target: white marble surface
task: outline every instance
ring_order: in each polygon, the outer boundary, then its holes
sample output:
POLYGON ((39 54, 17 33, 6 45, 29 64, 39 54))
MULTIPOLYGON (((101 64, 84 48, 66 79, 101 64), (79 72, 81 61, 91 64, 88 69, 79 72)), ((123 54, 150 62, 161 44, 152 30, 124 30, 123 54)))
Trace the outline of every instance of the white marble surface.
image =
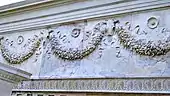
MULTIPOLYGON (((99 45, 97 49, 88 56, 81 60, 69 61, 58 58, 52 54, 45 54, 43 58, 44 58, 41 66, 40 75, 40 77, 55 78, 62 77, 67 78, 74 77, 72 78, 81 77, 150 77, 165 76, 169 76, 169 66, 170 62, 169 59, 170 54, 169 52, 165 55, 152 57, 150 56, 141 56, 122 47, 122 45, 120 44, 116 34, 115 34, 111 36, 104 36, 102 40, 101 45, 99 45)), ((160 11, 142 12, 138 12, 121 16, 121 15, 114 18, 109 18, 109 20, 112 19, 120 20, 120 25, 124 25, 124 23, 129 22, 131 25, 130 29, 133 30, 132 33, 137 39, 144 39, 147 41, 151 40, 153 41, 162 40, 167 38, 170 36, 169 21, 168 16, 170 15, 170 11, 168 10, 162 10, 160 11), (147 21, 151 16, 155 16, 159 18, 159 22, 158 26, 154 29, 150 29, 147 25, 147 21), (139 24, 140 28, 139 34, 134 33, 138 30, 134 28, 139 24), (148 32, 145 35, 144 31, 148 32), (165 32, 162 31, 164 28, 165 32)), ((83 32, 81 32, 79 36, 75 39, 73 38, 69 35, 68 36, 68 40, 72 41, 68 44, 64 44, 69 47, 75 47, 79 45, 80 47, 78 48, 80 48, 86 45, 86 43, 81 43, 80 40, 87 35, 83 32)), ((69 34, 70 34, 71 30, 68 28, 76 26, 71 24, 69 25, 62 25, 67 27, 62 27, 62 26, 58 28, 53 32, 61 31, 61 36, 65 34, 69 34)), ((92 29, 96 23, 103 21, 101 20, 87 20, 87 24, 85 26, 85 30, 87 31, 92 30, 92 29)), ((49 49, 48 47, 47 50, 49 49)))
MULTIPOLYGON (((170 36, 169 22, 170 10, 168 9, 162 9, 158 10, 154 10, 138 12, 124 14, 116 16, 111 16, 103 18, 92 19, 88 19, 84 21, 79 21, 71 22, 63 24, 54 25, 48 28, 44 28, 35 30, 19 32, 15 32, 7 34, 2 35, 10 40, 14 41, 13 44, 14 48, 10 50, 22 53, 19 48, 27 44, 28 39, 30 39, 36 34, 39 38, 43 37, 40 46, 32 56, 20 64, 11 64, 19 68, 25 70, 33 74, 33 77, 42 78, 63 78, 96 77, 148 77, 169 76, 170 72, 169 73, 170 65, 170 51, 165 55, 152 57, 150 56, 143 56, 124 48, 120 43, 117 34, 112 33, 112 36, 108 36, 109 31, 105 34, 97 48, 90 54, 82 59, 70 61, 69 60, 65 60, 54 55, 51 49, 50 45, 50 41, 46 38, 50 30, 54 30, 51 35, 59 36, 56 32, 60 31, 60 37, 59 42, 66 48, 74 48, 83 49, 87 44, 92 37, 90 33, 86 32, 91 32, 96 24, 103 21, 110 22, 107 27, 108 29, 114 26, 112 20, 119 20, 121 25, 126 29, 130 28, 133 36, 137 39, 144 39, 147 41, 151 40, 155 41, 160 40, 164 40, 170 36), (157 27, 153 29, 149 28, 147 24, 147 20, 153 16, 158 18, 159 22, 157 27), (71 36, 73 28, 80 28, 81 30, 79 35, 75 38, 71 36), (24 36, 24 42, 20 45, 17 44, 17 40, 18 36, 24 36), (134 29, 138 25, 140 26, 140 30, 138 34, 134 33, 139 29, 134 29), (124 24, 128 21, 131 26, 124 24), (83 44, 80 40, 84 39, 83 44), (89 34, 90 38, 85 36, 89 34), (65 39, 67 41, 61 41, 65 39), (41 31, 43 34, 40 35, 41 31)), ((0 58, 0 62, 8 63, 1 55, 0 58)), ((21 50, 27 51, 25 48, 21 50)))
POLYGON ((14 67, 12 67, 8 65, 0 63, 0 95, 3 96, 9 96, 11 95, 13 86, 16 85, 23 80, 28 80, 30 78, 31 74, 24 71, 16 68, 14 67))
POLYGON ((0 80, 0 92, 1 96, 11 96, 12 90, 12 88, 14 84, 10 83, 6 81, 0 80))

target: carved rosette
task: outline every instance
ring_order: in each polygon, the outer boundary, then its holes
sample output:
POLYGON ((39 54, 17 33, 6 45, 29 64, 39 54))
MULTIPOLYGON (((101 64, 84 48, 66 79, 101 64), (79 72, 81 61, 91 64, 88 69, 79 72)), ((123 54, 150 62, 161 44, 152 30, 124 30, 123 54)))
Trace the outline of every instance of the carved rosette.
MULTIPOLYGON (((41 39, 37 38, 39 37, 35 35, 33 39, 29 39, 27 43, 21 47, 20 46, 20 50, 16 51, 18 48, 17 46, 13 46, 13 41, 9 41, 8 39, 3 38, 1 41, 1 49, 2 55, 5 59, 6 61, 12 64, 19 64, 23 62, 29 58, 34 54, 36 50, 40 45, 41 39)), ((18 37, 21 38, 21 36, 18 37)))
POLYGON ((106 30, 107 23, 105 22, 101 22, 97 24, 96 24, 92 31, 93 31, 93 33, 91 37, 92 37, 91 39, 86 42, 88 42, 85 47, 81 48, 83 49, 77 48, 66 48, 62 46, 64 45, 60 43, 59 38, 55 37, 57 36, 52 36, 49 38, 51 47, 54 54, 60 58, 68 60, 72 60, 81 59, 86 56, 87 56, 94 51, 101 41, 107 29, 106 30))
MULTIPOLYGON (((133 30, 129 29, 131 28, 126 29, 121 26, 122 27, 118 26, 116 32, 120 42, 124 47, 125 48, 126 48, 132 51, 133 52, 140 54, 140 55, 151 56, 153 57, 156 56, 164 55, 170 51, 170 36, 164 39, 165 38, 161 38, 161 40, 155 40, 157 41, 152 40, 148 40, 147 42, 147 37, 145 40, 141 39, 137 39, 136 37, 131 34, 133 30)), ((147 26, 151 29, 153 29, 157 27, 158 23, 157 22, 159 21, 153 20, 152 21, 153 22, 149 22, 151 21, 149 18, 150 21, 148 22, 149 26, 147 26), (149 24, 150 23, 152 24, 149 24)), ((138 27, 138 29, 140 28, 139 27, 140 26, 135 26, 137 27, 136 28, 138 27)), ((137 34, 139 31, 137 29, 137 34)))

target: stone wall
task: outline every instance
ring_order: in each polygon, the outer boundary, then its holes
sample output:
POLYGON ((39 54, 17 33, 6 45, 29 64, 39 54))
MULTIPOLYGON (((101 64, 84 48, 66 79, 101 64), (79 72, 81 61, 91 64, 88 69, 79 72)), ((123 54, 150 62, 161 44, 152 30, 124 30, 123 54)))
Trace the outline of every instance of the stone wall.
POLYGON ((6 6, 10 8, 1 7, 0 14, 0 62, 11 65, 29 72, 33 74, 30 81, 24 81, 14 88, 13 93, 18 92, 31 91, 29 92, 39 91, 46 92, 50 90, 57 92, 63 91, 64 92, 76 92, 74 91, 83 92, 111 92, 113 93, 118 91, 122 92, 150 93, 170 93, 169 79, 170 69, 170 24, 169 20, 170 12, 170 0, 145 0, 141 1, 137 0, 51 0, 38 1, 30 4, 26 2, 6 6))
POLYGON ((147 11, 137 12, 133 12, 126 14, 124 14, 102 18, 89 19, 58 24, 49 26, 48 28, 44 28, 33 30, 18 32, 18 31, 6 34, 2 34, 1 43, 0 61, 4 63, 9 64, 32 73, 33 77, 42 78, 86 78, 93 77, 97 78, 102 77, 157 77, 161 76, 164 77, 169 76, 169 68, 170 60, 169 62, 170 52, 170 38, 169 19, 170 11, 167 7, 167 9, 163 9, 147 11))
MULTIPOLYGON (((36 10, 30 10, 31 7, 25 8, 29 11, 26 18, 24 11, 15 11, 16 14, 6 13, 11 14, 9 17, 0 17, 1 41, 0 62, 11 65, 29 72, 33 74, 32 76, 33 80, 37 78, 41 79, 46 78, 50 79, 57 78, 101 78, 108 77, 112 78, 121 77, 168 77, 170 73, 169 70, 170 58, 170 35, 169 22, 170 8, 165 4, 169 4, 169 1, 150 0, 148 1, 119 1, 109 0, 105 2, 101 0, 92 2, 87 0, 82 2, 78 1, 72 1, 65 3, 62 5, 55 6, 58 2, 50 1, 42 6, 51 6, 46 8, 42 7, 39 5, 35 5, 32 7, 41 7, 36 10), (85 11, 89 11, 90 15, 98 17, 92 18, 89 17, 82 19, 75 17, 77 19, 69 19, 75 11, 83 17, 83 16, 88 14, 80 14, 85 11), (71 21, 59 22, 59 19, 53 18, 56 16, 62 15, 71 15, 64 17, 62 16, 59 18, 68 19, 71 21), (94 15, 92 9, 96 12, 102 12, 97 9, 99 5, 103 13, 99 13, 103 16, 94 15), (57 8, 61 8, 61 15, 56 15, 58 11, 53 16, 52 14, 57 8), (109 12, 110 16, 105 14, 108 12, 104 9, 108 7, 111 8, 107 11, 112 11, 117 10, 116 12, 123 12, 121 13, 109 12), (124 12, 117 9, 116 7, 129 9, 129 12, 124 12), (141 6, 145 6, 148 10, 140 9, 141 6), (69 13, 64 13, 66 10, 74 10, 69 13), (132 6, 136 11, 130 10, 132 6), (124 5, 125 3, 127 6, 122 7, 119 5, 124 5), (4 23, 4 19, 10 19, 4 23), (148 8, 146 4, 150 4, 150 7, 148 8), (76 10, 77 6, 81 9, 76 10), (157 6, 153 8, 149 8, 152 6, 157 6), (52 6, 47 4, 54 4, 52 6), (70 9, 66 8, 70 6, 70 9)), ((78 14, 73 16, 79 16, 78 14)))

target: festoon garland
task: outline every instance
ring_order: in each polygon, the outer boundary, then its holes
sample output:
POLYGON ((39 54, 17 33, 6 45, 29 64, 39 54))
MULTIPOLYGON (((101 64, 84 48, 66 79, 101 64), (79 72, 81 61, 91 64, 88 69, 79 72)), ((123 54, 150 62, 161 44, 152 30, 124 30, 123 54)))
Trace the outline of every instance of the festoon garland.
POLYGON ((96 24, 94 28, 93 27, 93 32, 91 40, 88 40, 88 42, 86 46, 81 49, 77 48, 66 48, 62 47, 62 45, 58 39, 57 37, 53 36, 52 36, 49 38, 51 47, 54 54, 60 58, 68 60, 72 60, 81 59, 85 57, 86 56, 87 56, 94 51, 101 41, 104 35, 107 30, 106 25, 107 27, 107 23, 105 22, 101 22, 97 24, 96 24))
POLYGON ((23 46, 22 47, 20 51, 16 51, 17 47, 11 45, 13 44, 9 43, 10 42, 6 40, 9 40, 4 38, 1 40, 1 49, 2 55, 5 59, 6 61, 12 64, 19 64, 23 62, 32 56, 40 45, 41 39, 40 40, 37 36, 33 36, 35 37, 29 41, 23 46))
POLYGON ((163 39, 161 40, 155 41, 157 42, 151 41, 146 41, 139 39, 138 40, 133 36, 130 34, 131 32, 127 30, 122 27, 118 27, 116 32, 120 42, 124 47, 125 48, 126 48, 141 55, 150 56, 154 56, 152 57, 157 56, 164 55, 170 51, 170 36, 164 40, 163 39))

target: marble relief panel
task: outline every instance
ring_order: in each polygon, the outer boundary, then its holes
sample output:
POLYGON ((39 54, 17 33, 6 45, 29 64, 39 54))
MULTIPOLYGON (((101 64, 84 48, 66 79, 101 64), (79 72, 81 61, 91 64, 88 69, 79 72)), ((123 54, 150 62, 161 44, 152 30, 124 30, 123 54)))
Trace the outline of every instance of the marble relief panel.
POLYGON ((47 37, 46 44, 46 48, 43 57, 43 61, 41 67, 40 74, 40 78, 62 78, 96 77, 136 77, 169 76, 169 66, 170 62, 169 60, 170 52, 169 54, 170 46, 170 32, 168 18, 170 14, 169 10, 163 10, 165 11, 144 12, 138 13, 134 13, 101 19, 87 20, 82 21, 78 22, 72 22, 67 24, 63 24, 51 28, 47 37))
POLYGON ((33 76, 37 76, 39 73, 41 62, 42 53, 43 49, 43 46, 42 46, 45 39, 46 30, 42 29, 38 30, 33 30, 29 31, 19 32, 18 31, 5 34, 5 33, 0 36, 1 37, 0 41, 1 45, 0 45, 1 50, 0 61, 3 63, 11 65, 24 70, 33 74, 33 76))
POLYGON ((14 32, 7 34, 1 34, 1 52, 0 61, 12 65, 30 72, 35 76, 39 78, 68 78, 91 77, 142 77, 169 76, 170 62, 170 32, 169 25, 170 25, 168 16, 170 15, 169 10, 164 10, 156 11, 154 10, 149 12, 140 12, 125 14, 118 16, 114 16, 72 22, 55 25, 43 29, 20 32, 14 32))

